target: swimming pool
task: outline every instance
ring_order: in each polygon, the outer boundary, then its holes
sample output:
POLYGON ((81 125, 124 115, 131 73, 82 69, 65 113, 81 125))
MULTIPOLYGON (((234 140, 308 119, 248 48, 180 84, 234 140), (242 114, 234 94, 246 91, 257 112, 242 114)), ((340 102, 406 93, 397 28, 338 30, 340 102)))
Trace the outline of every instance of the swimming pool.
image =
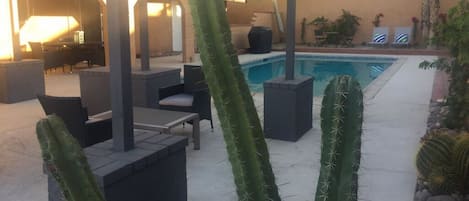
MULTIPOLYGON (((369 83, 375 79, 391 65, 396 60, 395 58, 377 57, 340 56, 328 56, 306 55, 296 55, 295 60, 295 75, 314 76, 314 81, 313 92, 314 96, 321 96, 328 82, 336 75, 349 75, 358 80, 362 88, 366 87, 369 83)), ((263 82, 276 77, 285 76, 285 70, 284 66, 285 62, 285 55, 280 55, 260 60, 242 64, 242 69, 251 92, 263 92, 263 82)))

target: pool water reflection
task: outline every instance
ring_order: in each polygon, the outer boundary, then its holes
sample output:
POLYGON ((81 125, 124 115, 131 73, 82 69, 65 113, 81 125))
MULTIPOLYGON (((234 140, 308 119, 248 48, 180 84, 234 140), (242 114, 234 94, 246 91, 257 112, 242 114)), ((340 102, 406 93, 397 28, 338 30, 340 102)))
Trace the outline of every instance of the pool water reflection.
MULTIPOLYGON (((347 57, 316 57, 312 56, 306 57, 297 57, 295 63, 295 75, 314 76, 314 83, 313 92, 314 96, 321 96, 327 84, 334 76, 341 75, 349 75, 358 80, 362 88, 366 87, 369 83, 375 79, 391 65, 396 59, 385 58, 379 59, 375 58, 347 57)), ((276 57, 274 58, 250 63, 243 65, 243 71, 251 92, 263 92, 263 82, 271 79, 285 75, 284 61, 284 57, 276 57)))

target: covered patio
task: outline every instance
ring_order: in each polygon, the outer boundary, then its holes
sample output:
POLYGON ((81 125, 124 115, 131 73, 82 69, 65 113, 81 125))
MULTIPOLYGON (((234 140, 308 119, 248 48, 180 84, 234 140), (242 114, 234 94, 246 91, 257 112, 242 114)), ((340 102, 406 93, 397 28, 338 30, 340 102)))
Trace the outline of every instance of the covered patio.
MULTIPOLYGON (((367 53, 378 53, 385 57, 392 57, 398 59, 395 63, 365 89, 365 109, 361 164, 359 175, 359 200, 412 200, 415 192, 416 176, 413 153, 417 150, 420 137, 426 132, 426 121, 435 72, 431 70, 423 71, 416 66, 424 60, 432 60, 437 57, 421 55, 440 55, 446 53, 437 50, 379 49, 356 48, 352 49, 298 47, 297 51, 324 52, 313 54, 328 55, 334 51, 363 56, 367 53)), ((176 42, 183 43, 180 56, 150 58, 150 50, 147 9, 149 8, 146 0, 126 2, 109 3, 106 10, 103 6, 107 1, 99 1, 103 13, 113 17, 103 19, 109 26, 103 26, 104 31, 101 39, 106 49, 106 63, 112 68, 111 77, 112 109, 118 118, 113 118, 114 134, 114 151, 127 151, 133 149, 132 95, 130 87, 131 68, 143 71, 154 70, 160 67, 182 69, 183 64, 200 64, 194 43, 190 14, 186 0, 176 1, 182 7, 184 36, 176 42), (138 16, 138 26, 134 26, 135 21, 134 16, 138 16), (127 10, 131 16, 128 22, 127 10)), ((8 200, 47 200, 47 178, 43 173, 42 161, 35 133, 35 123, 44 116, 38 101, 35 99, 11 104, 0 103, 0 122, 10 122, 0 127, 0 196, 8 200)), ((313 200, 320 166, 321 136, 319 111, 321 107, 321 97, 314 97, 313 106, 313 129, 309 130, 297 143, 267 139, 270 157, 282 200, 293 201, 313 200)), ((211 200, 237 200, 236 190, 216 110, 212 105, 215 128, 211 129, 208 122, 202 121, 200 126, 201 142, 201 150, 193 150, 192 143, 184 149, 187 154, 187 178, 188 200, 194 201, 211 200)), ((77 72, 78 68, 69 73, 54 71, 45 76, 45 93, 49 95, 62 96, 80 96, 80 85, 77 72)), ((11 18, 11 49, 5 60, 21 61, 19 34, 13 30, 19 25, 11 18)), ((263 59, 284 53, 278 51, 267 54, 248 54, 238 55, 241 63, 263 59)), ((264 97, 262 93, 252 93, 255 105, 261 121, 264 119, 264 97)), ((277 10, 267 10, 269 23, 281 30, 281 17, 277 10)), ((360 36, 350 41, 364 44, 371 28, 369 24, 359 31, 360 36)), ((236 16, 241 16, 239 4, 226 3, 226 11, 235 10, 230 19, 236 22, 236 16)), ((185 135, 193 129, 188 125, 175 128, 173 134, 185 135)), ((287 40, 298 38, 306 32, 297 28, 296 34, 290 34, 287 40)), ((391 27, 406 22, 398 17, 397 20, 388 22, 391 27)), ((232 26, 233 43, 243 43, 236 40, 236 26, 232 26)), ((355 9, 355 11, 369 18, 370 13, 355 9)), ((163 10, 168 11, 169 2, 163 2, 163 10)), ((259 8, 261 4, 250 4, 251 8, 259 8)), ((423 34, 419 40, 425 42, 427 36, 423 34)), ((287 69, 287 78, 295 73, 287 69)), ((282 33, 277 32, 279 41, 283 37, 282 33)), ((412 12, 404 13, 405 17, 414 13, 416 9, 412 12)), ((285 1, 280 3, 280 8, 285 7, 285 1)), ((296 50, 289 45, 290 53, 296 50)), ((353 10, 354 6, 346 5, 353 10)), ((305 14, 303 9, 299 14, 305 14)))
MULTIPOLYGON (((413 200, 416 172, 413 163, 420 137, 425 133, 429 102, 432 92, 434 71, 417 69, 418 65, 421 61, 435 59, 431 56, 392 56, 402 59, 403 63, 393 68, 395 72, 386 73, 380 76, 381 81, 372 83, 366 90, 362 164, 359 179, 360 185, 359 200, 378 200, 382 201, 413 200)), ((42 171, 42 161, 35 133, 35 123, 45 115, 36 99, 13 104, 0 104, 0 120, 2 124, 0 131, 0 196, 6 200, 29 201, 47 201, 47 180, 42 171)), ((294 201, 313 200, 316 182, 319 173, 320 139, 319 115, 321 98, 315 97, 313 108, 313 128, 296 143, 273 140, 267 140, 272 164, 283 200, 294 201)), ((201 151, 192 150, 192 144, 186 147, 187 155, 188 201, 211 200, 229 201, 237 199, 229 162, 227 158, 225 146, 214 106, 213 109, 215 128, 212 133, 208 121, 201 121, 201 151)), ((57 71, 46 76, 46 93, 51 95, 68 96, 76 96, 80 94, 77 73, 64 73, 57 71)), ((174 62, 182 58, 177 56, 151 60, 152 66, 160 66, 182 68, 182 65, 174 62)), ((253 94, 259 116, 263 119, 263 94, 253 94)), ((275 52, 265 55, 239 55, 241 63, 281 53, 275 52)), ((185 134, 191 131, 191 125, 184 128, 178 127, 174 133, 185 134)))

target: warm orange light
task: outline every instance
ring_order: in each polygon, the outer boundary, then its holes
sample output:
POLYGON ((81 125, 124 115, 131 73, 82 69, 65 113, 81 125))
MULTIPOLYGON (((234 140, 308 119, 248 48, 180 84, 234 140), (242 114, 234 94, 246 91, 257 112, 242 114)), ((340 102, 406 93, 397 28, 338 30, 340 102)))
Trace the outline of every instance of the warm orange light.
POLYGON ((9 0, 0 0, 0 60, 8 60, 12 58, 13 56, 12 38, 11 31, 11 22, 10 5, 9 0))
POLYGON ((61 36, 78 28, 79 24, 76 19, 72 16, 31 16, 24 24, 20 31, 20 41, 21 45, 28 45, 28 42, 47 42, 56 39, 61 36))
POLYGON ((168 3, 165 4, 166 12, 166 16, 171 17, 173 15, 172 12, 172 5, 168 3))
POLYGON ((129 16, 129 33, 132 35, 135 31, 135 20, 134 7, 137 1, 138 0, 128 0, 129 16))
POLYGON ((156 17, 162 15, 162 13, 164 9, 164 3, 154 3, 152 2, 147 4, 148 16, 152 17, 156 17))
POLYGON ((177 17, 181 17, 182 15, 182 10, 180 5, 176 5, 176 15, 177 17))
POLYGON ((11 1, 12 5, 12 9, 11 11, 13 15, 12 14, 13 18, 13 25, 14 33, 17 34, 18 34, 20 30, 19 27, 19 16, 18 9, 17 0, 13 0, 11 1))
MULTIPOLYGON (((135 22, 134 11, 134 7, 137 1, 138 0, 128 0, 129 16, 129 33, 132 35, 135 31, 135 22)), ((108 0, 100 0, 105 6, 108 0)))

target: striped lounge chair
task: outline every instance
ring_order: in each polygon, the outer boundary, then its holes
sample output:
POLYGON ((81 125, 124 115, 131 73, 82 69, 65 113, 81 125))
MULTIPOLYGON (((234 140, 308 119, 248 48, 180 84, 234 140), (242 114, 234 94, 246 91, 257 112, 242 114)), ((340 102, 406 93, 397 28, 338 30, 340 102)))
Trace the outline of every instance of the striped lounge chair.
POLYGON ((392 43, 393 46, 409 46, 411 39, 412 33, 411 35, 412 29, 411 27, 396 27, 395 29, 394 40, 392 43))
POLYGON ((371 42, 367 43, 370 45, 380 45, 382 46, 387 44, 388 42, 388 27, 375 27, 373 31, 372 39, 371 42))

